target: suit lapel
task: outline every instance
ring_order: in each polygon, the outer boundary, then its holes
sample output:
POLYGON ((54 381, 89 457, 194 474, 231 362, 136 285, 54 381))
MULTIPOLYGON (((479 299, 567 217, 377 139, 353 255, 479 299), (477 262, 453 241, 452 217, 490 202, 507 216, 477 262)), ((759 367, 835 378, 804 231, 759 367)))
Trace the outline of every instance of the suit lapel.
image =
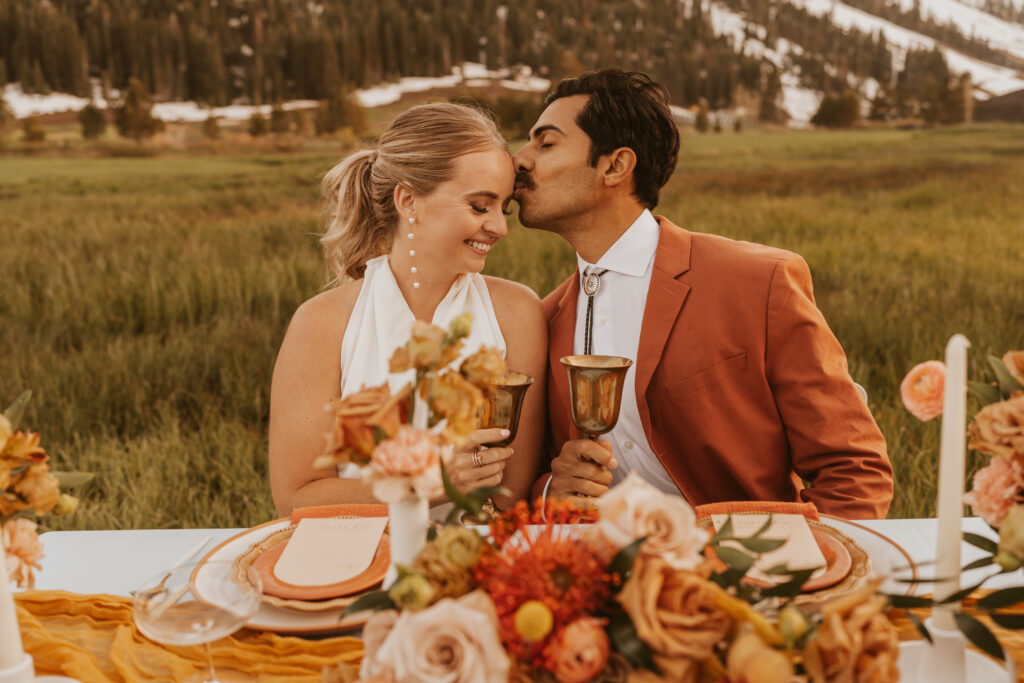
POLYGON ((569 401, 569 391, 567 374, 560 361, 563 356, 573 355, 573 349, 579 288, 579 272, 577 268, 558 304, 558 308, 549 324, 549 361, 550 381, 554 384, 555 390, 554 395, 560 399, 561 405, 548 406, 553 421, 557 419, 562 433, 567 434, 568 439, 580 439, 580 434, 572 423, 569 401))
POLYGON ((691 240, 690 233, 674 225, 662 217, 657 216, 660 226, 660 236, 645 306, 638 351, 636 378, 636 394, 641 420, 649 440, 653 447, 650 416, 646 394, 653 375, 660 362, 668 339, 690 290, 690 286, 676 279, 689 269, 691 240))

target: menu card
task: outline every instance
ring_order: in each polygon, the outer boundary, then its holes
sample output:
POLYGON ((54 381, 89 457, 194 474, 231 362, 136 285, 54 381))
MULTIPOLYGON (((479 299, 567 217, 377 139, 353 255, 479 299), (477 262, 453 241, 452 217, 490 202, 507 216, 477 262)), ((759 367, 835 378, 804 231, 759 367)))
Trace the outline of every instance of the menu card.
MULTIPOLYGON (((791 571, 814 568, 819 568, 811 577, 821 575, 827 568, 827 563, 813 535, 805 517, 799 514, 758 514, 732 514, 732 523, 735 537, 744 538, 753 536, 771 517, 771 526, 759 537, 767 539, 786 539, 786 543, 775 550, 761 554, 746 575, 752 579, 771 584, 782 583, 788 579, 785 575, 766 575, 765 570, 783 564, 791 571)), ((717 532, 731 515, 717 514, 711 516, 713 526, 717 532)), ((748 552, 737 541, 729 541, 722 544, 748 552)))
POLYGON ((274 574, 280 581, 296 586, 320 586, 331 585, 352 579, 368 569, 374 557, 388 521, 388 517, 372 517, 368 518, 305 518, 300 521, 273 569, 274 574))

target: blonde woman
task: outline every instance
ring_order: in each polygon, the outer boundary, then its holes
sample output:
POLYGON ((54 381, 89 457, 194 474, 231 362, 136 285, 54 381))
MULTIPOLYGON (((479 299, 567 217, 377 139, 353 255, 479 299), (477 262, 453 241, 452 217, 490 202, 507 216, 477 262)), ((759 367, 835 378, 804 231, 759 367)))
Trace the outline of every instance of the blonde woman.
POLYGON ((508 232, 504 213, 513 192, 514 172, 507 145, 490 119, 475 109, 446 102, 417 106, 399 115, 380 139, 378 146, 349 156, 327 173, 322 187, 332 210, 322 242, 336 285, 301 304, 290 323, 275 366, 271 392, 269 448, 271 489, 278 512, 284 516, 297 507, 322 504, 374 502, 372 494, 355 471, 314 469, 313 462, 323 452, 332 417, 323 409, 328 401, 388 381, 388 361, 394 349, 407 340, 415 318, 446 328, 454 317, 468 310, 474 314, 473 330, 462 351, 467 355, 484 345, 503 349, 509 367, 533 375, 515 442, 508 448, 487 448, 472 457, 477 446, 501 439, 497 430, 477 430, 466 447, 457 452, 449 468, 452 481, 462 491, 501 483, 512 495, 496 501, 501 508, 527 495, 536 473, 543 430, 547 333, 540 302, 533 291, 518 283, 481 275, 489 249, 508 232))

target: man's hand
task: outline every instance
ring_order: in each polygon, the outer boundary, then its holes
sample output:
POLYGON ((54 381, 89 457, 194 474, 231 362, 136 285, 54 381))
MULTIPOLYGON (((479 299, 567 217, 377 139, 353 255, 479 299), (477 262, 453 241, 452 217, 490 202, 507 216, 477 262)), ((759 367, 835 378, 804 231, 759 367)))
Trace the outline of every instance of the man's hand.
MULTIPOLYGON (((617 462, 613 456, 611 442, 606 440, 597 442, 585 440, 566 441, 557 457, 551 461, 551 469, 552 475, 548 492, 548 497, 597 498, 607 491, 612 480, 611 469, 617 468, 617 462)), ((590 502, 578 501, 588 507, 590 502)))

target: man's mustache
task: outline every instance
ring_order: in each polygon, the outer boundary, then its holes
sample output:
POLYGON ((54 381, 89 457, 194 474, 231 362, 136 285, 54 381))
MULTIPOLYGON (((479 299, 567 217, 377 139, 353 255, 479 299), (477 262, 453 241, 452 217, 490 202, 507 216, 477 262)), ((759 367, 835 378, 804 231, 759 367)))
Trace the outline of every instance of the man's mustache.
POLYGON ((527 189, 534 189, 535 185, 530 176, 527 172, 518 172, 515 177, 515 185, 517 188, 521 187, 527 189))

